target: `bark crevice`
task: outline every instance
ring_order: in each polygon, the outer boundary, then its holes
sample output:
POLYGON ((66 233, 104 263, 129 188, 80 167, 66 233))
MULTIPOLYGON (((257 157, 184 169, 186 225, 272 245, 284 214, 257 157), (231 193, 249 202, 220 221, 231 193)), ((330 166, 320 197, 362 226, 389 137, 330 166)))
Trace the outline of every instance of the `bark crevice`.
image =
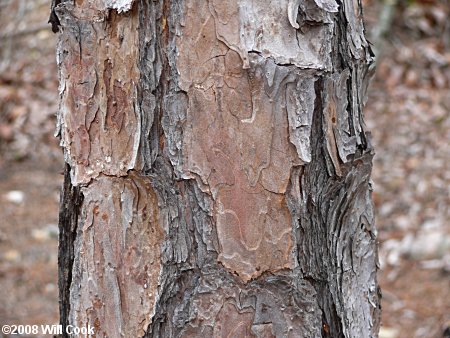
POLYGON ((63 337, 70 337, 66 333, 66 329, 69 324, 70 302, 70 289, 72 281, 72 271, 74 259, 74 245, 77 233, 79 215, 80 215, 83 198, 80 187, 75 187, 71 184, 70 173, 70 166, 66 163, 64 171, 64 181, 61 193, 59 219, 58 271, 59 302, 60 322, 63 332, 63 337))

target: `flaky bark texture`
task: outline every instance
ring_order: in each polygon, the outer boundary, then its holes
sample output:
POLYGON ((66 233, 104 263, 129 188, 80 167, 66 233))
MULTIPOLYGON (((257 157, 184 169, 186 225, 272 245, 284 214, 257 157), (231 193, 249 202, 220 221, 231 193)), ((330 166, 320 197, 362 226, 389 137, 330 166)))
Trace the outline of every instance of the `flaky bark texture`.
POLYGON ((60 219, 60 285, 62 325, 95 326, 96 337, 377 337, 380 316, 379 293, 376 279, 377 263, 376 238, 370 193, 372 151, 369 134, 364 127, 362 110, 372 56, 364 34, 360 4, 347 0, 154 0, 79 0, 54 2, 53 25, 61 30, 57 53, 60 72, 60 102, 58 129, 67 164, 60 219))

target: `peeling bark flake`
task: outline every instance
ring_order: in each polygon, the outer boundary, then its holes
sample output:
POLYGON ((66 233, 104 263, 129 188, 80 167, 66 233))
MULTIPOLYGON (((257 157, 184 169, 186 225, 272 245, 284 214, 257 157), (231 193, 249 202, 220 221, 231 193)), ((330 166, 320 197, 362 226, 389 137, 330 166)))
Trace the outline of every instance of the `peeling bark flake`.
MULTIPOLYGON (((296 15, 295 11, 299 3, 291 0, 273 0, 266 2, 259 1, 241 0, 221 1, 215 0, 210 2, 209 11, 212 15, 217 39, 222 42, 229 48, 237 52, 241 56, 243 67, 246 69, 250 67, 248 52, 257 51, 266 57, 270 57, 280 64, 293 64, 301 68, 318 69, 322 70, 331 69, 331 42, 329 38, 333 28, 333 24, 310 27, 302 31, 296 30, 296 15)), ((192 0, 188 1, 188 11, 187 16, 198 15, 199 11, 193 11, 190 3, 192 0)), ((207 18, 208 23, 212 18, 207 18)))
POLYGON ((135 108, 135 103, 139 73, 136 62, 138 41, 137 16, 133 14, 127 15, 118 15, 112 12, 108 19, 101 17, 99 13, 84 3, 81 7, 75 7, 66 2, 57 7, 63 29, 58 48, 58 62, 60 69, 60 99, 59 119, 61 134, 61 144, 64 148, 66 160, 72 168, 72 184, 87 183, 101 173, 120 176, 125 175, 128 170, 135 168, 140 138, 140 118, 135 108), (85 18, 92 12, 92 18, 85 18))
POLYGON ((338 12, 338 5, 335 0, 314 0, 318 7, 328 12, 338 12))
POLYGON ((82 188, 84 197, 75 247, 75 259, 73 264, 72 281, 70 292, 70 323, 79 327, 94 326, 97 336, 117 337, 120 335, 128 337, 142 337, 152 319, 158 297, 158 281, 161 272, 160 249, 164 235, 159 216, 157 197, 147 178, 132 174, 126 178, 98 177, 87 187, 82 188))
POLYGON ((105 0, 105 5, 110 9, 115 9, 119 12, 117 13, 125 12, 129 11, 131 8, 134 1, 135 0, 105 0))
MULTIPOLYGON (((291 167, 302 163, 294 149, 288 142, 288 122, 286 110, 286 85, 302 81, 298 70, 276 65, 271 59, 266 59, 254 53, 249 54, 249 69, 243 69, 239 54, 218 41, 215 35, 213 17, 200 9, 194 13, 204 13, 187 21, 179 47, 180 53, 178 60, 181 85, 188 95, 189 103, 183 140, 184 170, 186 177, 199 178, 201 184, 207 187, 215 201, 215 217, 221 250, 219 260, 246 281, 259 275, 265 271, 274 271, 292 266, 291 253, 291 219, 283 196, 288 184, 291 167)), ((308 153, 308 134, 306 130, 300 142, 308 153)), ((305 129, 309 123, 310 117, 305 118, 305 129)))

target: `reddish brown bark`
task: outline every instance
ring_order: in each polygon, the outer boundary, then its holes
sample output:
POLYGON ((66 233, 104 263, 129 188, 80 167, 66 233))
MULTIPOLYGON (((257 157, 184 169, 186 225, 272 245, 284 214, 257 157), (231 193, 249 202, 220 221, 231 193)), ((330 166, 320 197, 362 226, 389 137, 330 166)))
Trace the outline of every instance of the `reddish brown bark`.
POLYGON ((223 1, 155 1, 97 0, 93 1, 63 1, 54 9, 61 26, 58 54, 61 99, 59 114, 59 129, 71 178, 63 195, 65 201, 83 196, 82 203, 62 208, 61 229, 72 229, 69 236, 61 237, 61 246, 73 249, 67 254, 60 251, 63 325, 95 325, 97 337, 376 337, 379 324, 379 294, 376 279, 376 242, 369 183, 373 151, 363 121, 362 108, 372 56, 364 35, 358 4, 331 0, 223 1))

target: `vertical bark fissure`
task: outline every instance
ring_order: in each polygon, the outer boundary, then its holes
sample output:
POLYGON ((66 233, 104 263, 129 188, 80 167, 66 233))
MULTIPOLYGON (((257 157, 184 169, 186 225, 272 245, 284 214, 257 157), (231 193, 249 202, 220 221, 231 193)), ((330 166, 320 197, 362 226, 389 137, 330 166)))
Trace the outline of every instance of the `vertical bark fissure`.
POLYGON ((64 171, 64 181, 61 193, 59 219, 59 235, 58 258, 58 276, 59 298, 60 323, 63 328, 63 337, 69 337, 66 333, 66 328, 69 324, 70 300, 70 288, 72 280, 72 270, 74 258, 74 244, 76 237, 78 225, 78 219, 80 214, 83 197, 79 187, 72 186, 70 176, 70 166, 66 163, 64 171))
MULTIPOLYGON (((301 199, 298 203, 303 206, 299 221, 296 239, 300 271, 303 277, 311 283, 317 292, 319 305, 322 311, 323 337, 371 337, 377 331, 379 314, 379 296, 375 276, 377 256, 373 224, 372 206, 369 197, 370 193, 369 180, 371 167, 372 151, 370 144, 366 140, 366 134, 362 120, 362 97, 365 93, 360 88, 366 86, 368 79, 359 77, 359 69, 366 69, 368 65, 360 66, 365 60, 354 61, 349 53, 348 38, 345 26, 337 23, 335 34, 335 53, 334 72, 342 73, 347 68, 353 69, 347 80, 347 89, 346 93, 349 135, 357 138, 356 147, 350 158, 334 158, 325 140, 330 137, 329 130, 322 120, 326 117, 323 113, 333 96, 331 92, 335 87, 325 87, 323 83, 332 83, 335 79, 334 74, 326 74, 316 82, 316 101, 313 119, 312 143, 312 162, 305 165, 301 178, 301 199), (348 301, 344 295, 349 291, 349 284, 353 287, 352 301, 348 301), (358 217, 367 219, 367 228, 359 226, 358 217), (360 252, 363 242, 367 254, 361 258, 360 252), (360 308, 359 313, 353 308, 360 308), (358 127, 361 132, 355 132, 358 127), (367 303, 366 297, 371 300, 367 303)), ((341 4, 341 22, 348 24, 341 4)))
POLYGON ((159 295, 155 308, 152 322, 144 336, 149 337, 170 337, 178 335, 186 320, 183 316, 184 311, 180 310, 176 313, 176 306, 184 308, 189 301, 195 282, 199 275, 196 263, 199 243, 194 240, 193 218, 203 211, 195 212, 196 203, 191 196, 195 196, 188 181, 181 180, 168 157, 176 163, 180 160, 178 149, 173 147, 174 139, 181 138, 181 126, 177 126, 175 131, 166 129, 168 125, 178 124, 183 118, 183 98, 185 94, 178 88, 175 61, 176 48, 174 40, 179 23, 181 3, 169 1, 154 2, 140 1, 141 38, 140 56, 141 82, 141 107, 144 117, 153 110, 149 131, 143 133, 144 137, 141 141, 144 165, 143 170, 152 180, 152 184, 159 197, 160 207, 167 216, 166 231, 166 240, 161 249, 163 253, 162 260, 164 264, 158 289, 159 295), (151 103, 146 102, 151 97, 151 103))

